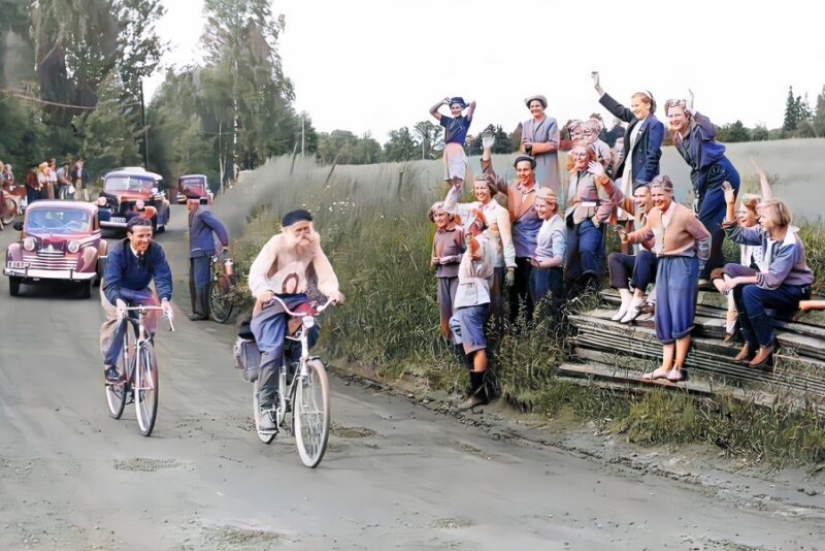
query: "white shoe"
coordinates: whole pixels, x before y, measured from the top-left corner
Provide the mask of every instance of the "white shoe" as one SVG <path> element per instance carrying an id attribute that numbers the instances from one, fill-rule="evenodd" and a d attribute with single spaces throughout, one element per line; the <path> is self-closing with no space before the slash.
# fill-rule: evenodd
<path id="1" fill-rule="evenodd" d="M 640 314 L 641 300 L 634 297 L 630 304 L 626 313 L 619 322 L 626 324 L 636 319 Z"/>
<path id="2" fill-rule="evenodd" d="M 627 312 L 629 305 L 629 303 L 623 303 L 620 307 L 618 311 L 615 315 L 611 317 L 611 320 L 615 321 L 619 321 L 624 317 Z"/>
<path id="3" fill-rule="evenodd" d="M 618 321 L 623 318 L 626 313 L 627 315 L 627 309 L 631 302 L 633 302 L 633 298 L 628 299 L 626 298 L 622 298 L 622 304 L 619 308 L 619 310 L 611 319 L 614 321 Z"/>

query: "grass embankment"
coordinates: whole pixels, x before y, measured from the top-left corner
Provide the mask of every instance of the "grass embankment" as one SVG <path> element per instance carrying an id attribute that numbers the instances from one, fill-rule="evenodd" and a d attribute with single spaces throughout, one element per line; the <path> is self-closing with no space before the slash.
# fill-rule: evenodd
<path id="1" fill-rule="evenodd" d="M 359 166 L 319 167 L 310 162 L 281 158 L 252 173 L 215 206 L 224 220 L 236 220 L 232 235 L 243 235 L 232 242 L 239 270 L 243 272 L 266 240 L 278 230 L 281 214 L 300 205 L 314 212 L 325 249 L 337 273 L 348 302 L 332 311 L 322 325 L 322 342 L 332 356 L 364 366 L 390 382 L 412 377 L 423 389 L 460 390 L 466 385 L 466 373 L 439 335 L 434 273 L 428 264 L 433 228 L 426 215 L 428 207 L 443 195 L 440 162 Z M 641 444 L 707 442 L 723 448 L 726 452 L 776 464 L 808 464 L 825 461 L 825 421 L 809 411 L 793 411 L 783 406 L 767 408 L 722 395 L 712 399 L 697 399 L 685 394 L 666 392 L 634 394 L 567 384 L 554 379 L 555 368 L 567 358 L 567 324 L 554 325 L 545 319 L 532 331 L 517 337 L 507 334 L 498 345 L 493 364 L 501 384 L 503 398 L 523 410 L 559 417 L 592 420 Z M 804 225 L 801 233 L 807 244 L 810 264 L 822 278 L 825 274 L 825 238 L 820 227 Z M 596 305 L 596 297 L 586 296 L 567 304 L 570 310 L 584 311 Z M 755 179 L 746 178 L 747 186 L 755 188 Z M 738 255 L 734 246 L 727 251 Z"/>

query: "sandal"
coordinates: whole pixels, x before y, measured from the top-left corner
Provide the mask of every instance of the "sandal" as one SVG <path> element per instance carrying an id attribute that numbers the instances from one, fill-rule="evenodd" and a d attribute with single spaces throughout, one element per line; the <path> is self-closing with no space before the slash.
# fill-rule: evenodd
<path id="1" fill-rule="evenodd" d="M 686 378 L 685 377 L 681 368 L 674 368 L 669 372 L 667 376 L 667 380 L 674 383 L 682 381 Z"/>
<path id="2" fill-rule="evenodd" d="M 665 378 L 669 378 L 669 371 L 663 367 L 660 367 L 649 373 L 645 373 L 642 377 L 643 380 L 653 380 Z"/>

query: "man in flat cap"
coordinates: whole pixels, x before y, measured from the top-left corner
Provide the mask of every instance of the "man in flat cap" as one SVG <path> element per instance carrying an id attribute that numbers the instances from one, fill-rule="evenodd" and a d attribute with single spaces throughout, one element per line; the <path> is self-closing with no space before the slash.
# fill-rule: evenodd
<path id="1" fill-rule="evenodd" d="M 223 223 L 215 217 L 211 210 L 201 207 L 201 198 L 197 193 L 188 192 L 186 203 L 189 215 L 190 268 L 189 281 L 192 312 L 188 317 L 194 321 L 206 320 L 209 315 L 209 290 L 211 275 L 210 267 L 214 255 L 222 253 L 224 248 L 228 247 L 228 233 Z M 217 252 L 213 234 L 217 235 L 221 248 Z"/>

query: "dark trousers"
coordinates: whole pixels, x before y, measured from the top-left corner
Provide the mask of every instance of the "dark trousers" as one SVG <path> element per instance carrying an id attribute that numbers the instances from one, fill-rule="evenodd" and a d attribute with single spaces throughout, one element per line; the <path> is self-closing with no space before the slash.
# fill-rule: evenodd
<path id="1" fill-rule="evenodd" d="M 601 258 L 603 260 L 603 233 L 600 226 L 595 226 L 589 218 L 580 223 L 568 228 L 566 247 L 565 272 L 565 281 L 570 282 L 576 280 L 582 276 L 586 276 L 597 281 L 602 272 Z"/>
<path id="2" fill-rule="evenodd" d="M 534 310 L 534 304 L 530 296 L 529 287 L 530 275 L 532 268 L 529 257 L 517 257 L 516 262 L 517 266 L 514 274 L 515 278 L 514 284 L 509 291 L 509 318 L 511 325 L 515 325 L 521 311 L 522 304 L 524 307 L 524 315 L 527 322 L 530 323 L 532 319 Z"/>
<path id="3" fill-rule="evenodd" d="M 769 290 L 761 288 L 754 284 L 736 286 L 733 290 L 733 296 L 737 311 L 737 320 L 742 331 L 743 336 L 751 351 L 755 351 L 761 346 L 772 346 L 775 339 L 775 331 L 770 318 L 765 309 L 769 308 L 779 311 L 792 311 L 798 308 L 800 300 L 804 300 L 810 297 L 810 286 L 803 287 L 790 285 L 783 285 L 776 289 Z"/>
<path id="4" fill-rule="evenodd" d="M 532 267 L 530 275 L 529 286 L 530 293 L 533 303 L 537 305 L 546 298 L 549 291 L 552 294 L 549 300 L 550 311 L 555 315 L 560 313 L 564 289 L 563 284 L 563 270 L 561 267 L 549 268 L 540 268 Z"/>
<path id="5" fill-rule="evenodd" d="M 655 282 L 657 266 L 657 258 L 655 254 L 647 250 L 640 250 L 637 255 L 631 255 L 619 253 L 611 253 L 608 259 L 608 265 L 611 283 L 611 287 L 618 289 L 629 289 L 628 282 L 636 289 L 646 292 L 648 285 Z"/>
<path id="6" fill-rule="evenodd" d="M 696 212 L 699 219 L 711 235 L 712 240 L 711 245 L 710 255 L 703 269 L 700 273 L 700 279 L 710 280 L 710 274 L 714 269 L 722 267 L 725 263 L 723 248 L 725 233 L 721 227 L 726 215 L 726 204 L 724 196 L 723 182 L 728 181 L 737 192 L 740 188 L 741 182 L 739 173 L 727 158 L 724 158 L 703 170 L 692 172 L 691 178 L 697 198 Z"/>
<path id="7" fill-rule="evenodd" d="M 189 279 L 190 295 L 193 314 L 205 317 L 209 315 L 209 289 L 211 281 L 211 256 L 201 256 L 194 258 L 190 258 L 190 275 Z"/>

